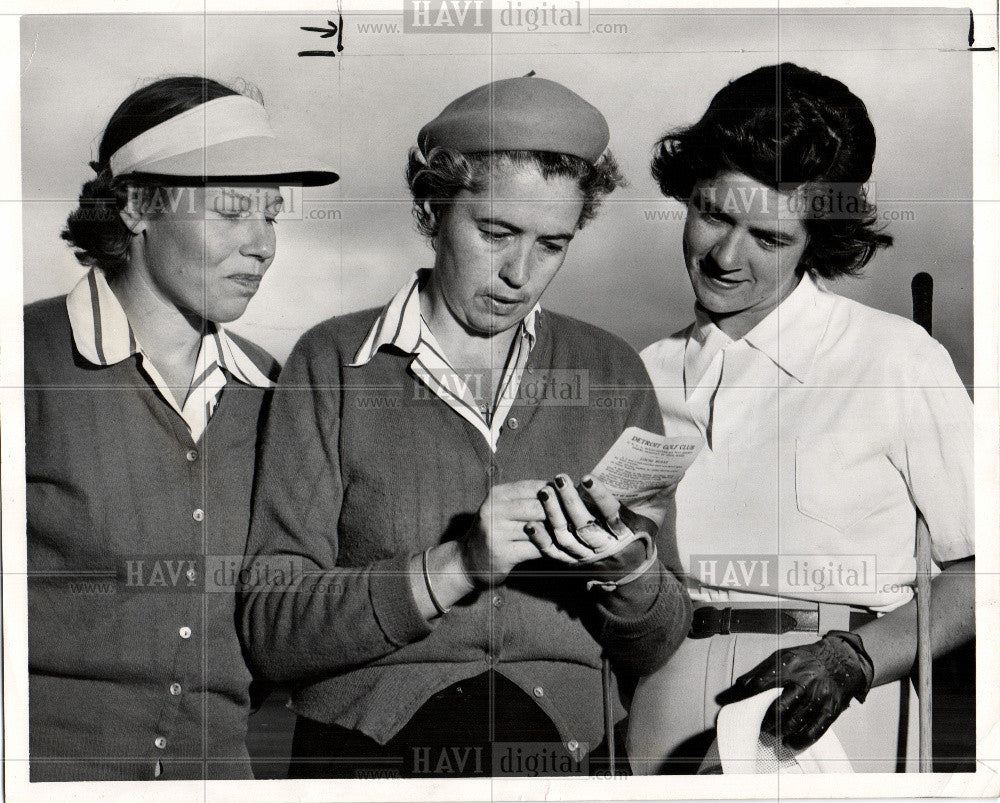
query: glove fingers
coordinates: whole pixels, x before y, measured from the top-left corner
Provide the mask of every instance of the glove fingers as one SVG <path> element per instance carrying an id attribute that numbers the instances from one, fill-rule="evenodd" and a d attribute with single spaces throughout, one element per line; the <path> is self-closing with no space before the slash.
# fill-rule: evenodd
<path id="1" fill-rule="evenodd" d="M 761 731 L 779 735 L 786 731 L 788 722 L 803 704 L 805 696 L 805 691 L 801 686 L 793 684 L 785 687 L 781 695 L 768 709 L 762 722 Z"/>
<path id="2" fill-rule="evenodd" d="M 779 672 L 781 658 L 780 653 L 774 653 L 735 681 L 734 688 L 739 689 L 743 697 L 749 697 L 780 685 Z"/>
<path id="3" fill-rule="evenodd" d="M 828 708 L 824 707 L 821 711 L 814 715 L 813 720 L 784 739 L 786 746 L 795 751 L 802 750 L 812 745 L 821 738 L 837 718 Z"/>
<path id="4" fill-rule="evenodd" d="M 785 744 L 794 749 L 806 731 L 818 721 L 826 716 L 825 708 L 821 701 L 805 693 L 794 706 L 790 706 L 783 716 L 780 729 L 780 735 Z"/>

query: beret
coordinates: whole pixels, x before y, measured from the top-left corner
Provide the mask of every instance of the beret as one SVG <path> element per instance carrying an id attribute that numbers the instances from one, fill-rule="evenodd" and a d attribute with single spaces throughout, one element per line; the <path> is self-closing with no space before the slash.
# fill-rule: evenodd
<path id="1" fill-rule="evenodd" d="M 479 87 L 452 101 L 439 115 L 419 131 L 418 146 L 425 156 L 435 147 L 442 146 L 466 153 L 512 150 L 544 151 L 569 154 L 595 164 L 607 147 L 610 136 L 607 121 L 599 110 L 562 84 L 532 75 L 498 80 Z"/>

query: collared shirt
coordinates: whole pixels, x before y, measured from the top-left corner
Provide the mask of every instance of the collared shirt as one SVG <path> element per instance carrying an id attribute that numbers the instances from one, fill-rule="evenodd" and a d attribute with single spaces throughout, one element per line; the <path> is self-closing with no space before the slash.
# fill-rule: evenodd
<path id="1" fill-rule="evenodd" d="M 30 774 L 33 781 L 252 778 L 246 740 L 250 677 L 234 625 L 236 609 L 234 586 L 246 544 L 260 423 L 272 391 L 230 378 L 207 427 L 195 445 L 185 421 L 163 399 L 136 356 L 100 367 L 76 348 L 66 295 L 29 304 L 24 311 L 24 383 L 27 552 Z M 268 377 L 276 375 L 275 361 L 252 344 L 229 335 Z M 94 337 L 106 360 L 115 359 L 114 337 Z M 97 322 L 109 323 L 102 300 Z"/>
<path id="2" fill-rule="evenodd" d="M 828 292 L 807 276 L 783 303 L 743 338 L 731 340 L 702 313 L 688 329 L 649 346 L 641 353 L 657 391 L 667 435 L 701 433 L 707 443 L 677 489 L 677 542 L 697 600 L 746 598 L 741 592 L 859 605 L 887 611 L 911 599 L 915 574 L 914 545 L 917 509 L 929 524 L 935 560 L 941 562 L 973 555 L 972 403 L 945 349 L 915 324 Z"/>
<path id="3" fill-rule="evenodd" d="M 94 268 L 84 277 L 67 296 L 66 303 L 75 343 L 80 354 L 92 364 L 103 366 L 113 365 L 137 354 L 144 372 L 162 397 L 181 417 L 187 425 L 193 442 L 197 443 L 218 403 L 221 392 L 227 382 L 227 372 L 245 384 L 267 389 L 274 385 L 229 337 L 218 323 L 207 322 L 207 330 L 202 339 L 192 380 L 183 403 L 179 404 L 173 392 L 139 344 L 122 306 L 106 281 L 103 271 Z"/>
<path id="4" fill-rule="evenodd" d="M 591 470 L 624 430 L 633 425 L 656 433 L 662 428 L 658 405 L 641 361 L 623 341 L 590 325 L 547 311 L 537 321 L 537 342 L 495 453 L 470 424 L 430 392 L 410 367 L 410 353 L 387 348 L 365 364 L 347 368 L 383 310 L 366 310 L 323 322 L 302 336 L 286 363 L 272 403 L 259 466 L 245 577 L 244 587 L 241 625 L 249 658 L 263 676 L 294 689 L 292 708 L 299 715 L 361 731 L 385 745 L 433 694 L 493 667 L 519 685 L 558 726 L 562 740 L 597 745 L 603 737 L 600 660 L 608 656 L 619 670 L 638 677 L 666 660 L 689 629 L 688 597 L 670 573 L 660 568 L 658 598 L 648 609 L 611 612 L 602 594 L 586 599 L 579 579 L 530 571 L 488 594 L 471 595 L 431 622 L 423 617 L 409 589 L 410 556 L 464 535 L 493 485 L 567 474 L 577 478 Z M 584 376 L 588 387 L 578 396 L 544 396 L 527 390 L 536 379 L 546 389 L 551 376 Z M 264 576 L 283 572 L 289 555 L 302 564 L 272 588 Z M 625 715 L 615 695 L 616 719 Z"/>
<path id="5" fill-rule="evenodd" d="M 476 428 L 495 452 L 505 417 L 516 399 L 522 376 L 536 339 L 535 322 L 542 309 L 536 304 L 518 326 L 506 363 L 501 370 L 492 404 L 486 403 L 482 392 L 476 393 L 468 384 L 471 379 L 478 386 L 478 377 L 458 374 L 421 315 L 420 286 L 426 273 L 418 270 L 392 299 L 375 322 L 350 366 L 357 367 L 367 364 L 382 347 L 392 346 L 414 356 L 409 368 L 430 391 Z"/>

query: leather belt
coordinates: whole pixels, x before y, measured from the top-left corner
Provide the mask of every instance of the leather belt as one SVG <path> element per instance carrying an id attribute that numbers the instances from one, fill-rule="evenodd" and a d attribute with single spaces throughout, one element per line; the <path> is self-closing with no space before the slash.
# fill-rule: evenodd
<path id="1" fill-rule="evenodd" d="M 765 608 L 761 609 L 703 606 L 694 610 L 689 638 L 702 638 L 733 633 L 762 633 L 779 635 L 789 632 L 819 632 L 820 615 L 818 608 L 807 609 Z M 850 611 L 850 630 L 875 619 L 876 615 L 863 611 Z"/>

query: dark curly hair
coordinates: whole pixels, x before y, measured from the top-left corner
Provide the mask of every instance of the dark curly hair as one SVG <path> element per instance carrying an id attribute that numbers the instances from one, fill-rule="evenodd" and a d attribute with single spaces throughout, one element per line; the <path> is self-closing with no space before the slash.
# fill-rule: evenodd
<path id="1" fill-rule="evenodd" d="M 656 145 L 651 168 L 663 194 L 688 203 L 697 183 L 711 179 L 724 171 L 736 171 L 782 192 L 801 191 L 806 196 L 804 224 L 810 238 L 798 267 L 825 278 L 859 274 L 878 249 L 892 245 L 893 239 L 876 226 L 876 208 L 867 198 L 864 184 L 870 179 L 876 146 L 875 132 L 864 103 L 840 81 L 789 62 L 760 68 L 734 80 L 716 94 L 701 119 L 693 125 L 668 133 Z M 838 194 L 836 211 L 827 201 L 833 192 Z"/>
<path id="2" fill-rule="evenodd" d="M 119 213 L 125 206 L 131 194 L 137 192 L 146 197 L 161 186 L 155 178 L 131 174 L 113 177 L 108 162 L 116 150 L 145 131 L 181 113 L 211 100 L 237 94 L 235 90 L 213 80 L 196 76 L 179 76 L 159 80 L 132 93 L 118 107 L 107 124 L 100 143 L 97 160 L 89 163 L 97 176 L 83 185 L 79 198 L 79 206 L 69 216 L 61 237 L 76 248 L 75 256 L 85 266 L 102 268 L 110 280 L 119 276 L 127 269 L 129 244 L 133 235 L 121 219 Z"/>
<path id="3" fill-rule="evenodd" d="M 417 147 L 410 149 L 406 177 L 413 199 L 413 213 L 420 232 L 431 238 L 436 237 L 442 218 L 456 196 L 462 191 L 481 192 L 486 188 L 491 174 L 504 167 L 524 168 L 533 167 L 539 170 L 545 179 L 564 177 L 574 180 L 584 196 L 584 205 L 577 225 L 581 227 L 596 216 L 601 198 L 626 182 L 612 153 L 606 150 L 596 164 L 569 154 L 540 151 L 503 151 L 464 153 L 445 147 L 434 147 L 426 157 Z"/>

